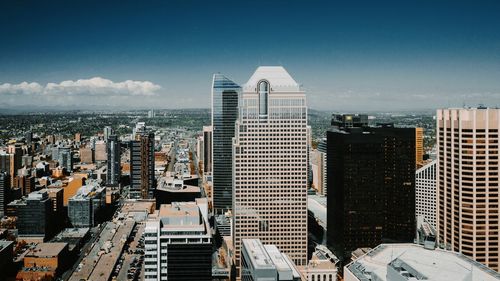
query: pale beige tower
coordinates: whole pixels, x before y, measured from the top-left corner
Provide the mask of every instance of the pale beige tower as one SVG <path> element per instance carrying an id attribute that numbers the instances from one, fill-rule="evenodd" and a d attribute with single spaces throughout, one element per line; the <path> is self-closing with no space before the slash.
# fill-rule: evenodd
<path id="1" fill-rule="evenodd" d="M 283 67 L 259 67 L 245 85 L 239 103 L 239 116 L 236 122 L 236 130 L 233 147 L 234 183 L 233 209 L 235 254 L 237 267 L 239 264 L 242 238 L 259 238 L 263 244 L 275 244 L 281 252 L 287 254 L 299 267 L 307 264 L 307 191 L 308 169 L 308 135 L 306 97 L 304 92 Z"/>
<path id="2" fill-rule="evenodd" d="M 436 134 L 438 152 L 437 175 L 437 219 L 438 241 L 440 245 L 463 254 L 498 271 L 499 243 L 499 153 L 500 109 L 475 108 L 473 109 L 442 109 L 437 111 L 437 130 Z"/>

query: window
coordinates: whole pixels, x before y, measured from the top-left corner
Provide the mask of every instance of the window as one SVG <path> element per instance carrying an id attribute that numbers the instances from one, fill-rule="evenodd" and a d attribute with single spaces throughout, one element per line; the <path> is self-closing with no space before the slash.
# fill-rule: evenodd
<path id="1" fill-rule="evenodd" d="M 259 104 L 259 116 L 262 117 L 267 117 L 268 111 L 268 100 L 269 88 L 269 84 L 268 82 L 263 80 L 258 83 Z"/>

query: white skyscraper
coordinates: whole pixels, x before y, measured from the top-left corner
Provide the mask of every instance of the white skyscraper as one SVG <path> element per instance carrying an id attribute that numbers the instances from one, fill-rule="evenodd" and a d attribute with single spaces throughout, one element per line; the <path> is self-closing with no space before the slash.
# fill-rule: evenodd
<path id="1" fill-rule="evenodd" d="M 308 169 L 308 135 L 306 95 L 283 67 L 259 67 L 245 85 L 239 103 L 239 110 L 233 147 L 233 168 L 234 178 L 233 201 L 234 237 L 236 264 L 239 265 L 242 239 L 251 238 L 258 238 L 265 244 L 275 244 L 281 252 L 287 254 L 298 266 L 307 265 L 307 191 Z"/>
<path id="2" fill-rule="evenodd" d="M 422 215 L 435 229 L 436 225 L 436 167 L 437 161 L 435 160 L 428 163 L 416 171 L 415 182 L 416 214 L 417 216 Z"/>

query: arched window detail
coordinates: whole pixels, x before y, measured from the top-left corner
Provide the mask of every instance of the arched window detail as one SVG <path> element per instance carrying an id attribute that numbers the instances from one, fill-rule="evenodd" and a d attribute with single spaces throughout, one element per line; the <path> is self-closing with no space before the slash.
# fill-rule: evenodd
<path id="1" fill-rule="evenodd" d="M 269 84 L 268 82 L 263 80 L 258 83 L 258 87 L 259 101 L 259 116 L 262 117 L 267 117 L 268 113 L 268 102 L 269 88 Z"/>

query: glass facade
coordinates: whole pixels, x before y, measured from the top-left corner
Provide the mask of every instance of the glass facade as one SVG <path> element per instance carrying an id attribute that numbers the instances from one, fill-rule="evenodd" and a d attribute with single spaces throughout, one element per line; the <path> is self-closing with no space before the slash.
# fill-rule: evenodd
<path id="1" fill-rule="evenodd" d="M 213 78 L 212 95 L 212 124 L 213 128 L 212 139 L 212 149 L 213 155 L 212 159 L 213 165 L 213 205 L 215 213 L 220 213 L 232 208 L 232 139 L 235 134 L 235 123 L 238 113 L 238 97 L 241 90 L 240 86 L 226 77 L 220 74 L 215 74 Z"/>

